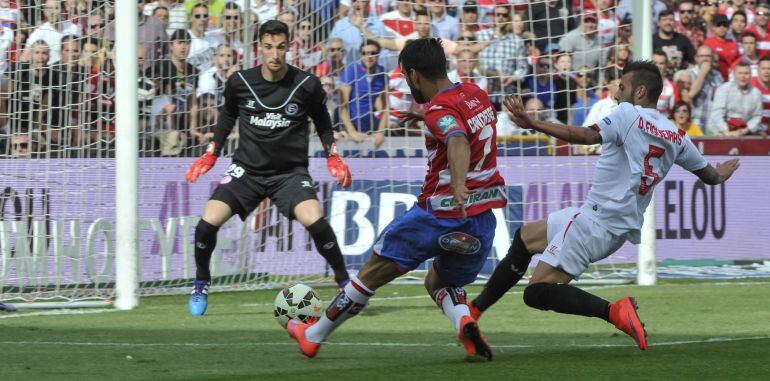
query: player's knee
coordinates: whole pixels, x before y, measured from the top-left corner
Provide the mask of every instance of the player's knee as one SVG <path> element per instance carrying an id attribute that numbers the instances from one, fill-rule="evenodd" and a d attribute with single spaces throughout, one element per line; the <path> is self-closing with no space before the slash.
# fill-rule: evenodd
<path id="1" fill-rule="evenodd" d="M 209 241 L 214 238 L 216 238 L 217 232 L 218 234 L 219 227 L 211 224 L 202 219 L 200 219 L 195 229 L 195 238 L 196 242 L 204 242 Z"/>
<path id="2" fill-rule="evenodd" d="M 547 310 L 545 294 L 547 291 L 549 285 L 545 283 L 537 283 L 529 285 L 525 289 L 523 295 L 523 299 L 526 305 L 530 307 L 542 310 Z"/>
<path id="3" fill-rule="evenodd" d="M 521 246 L 522 244 L 523 249 L 532 254 L 543 252 L 547 243 L 547 220 L 541 220 L 526 224 L 518 230 Z"/>

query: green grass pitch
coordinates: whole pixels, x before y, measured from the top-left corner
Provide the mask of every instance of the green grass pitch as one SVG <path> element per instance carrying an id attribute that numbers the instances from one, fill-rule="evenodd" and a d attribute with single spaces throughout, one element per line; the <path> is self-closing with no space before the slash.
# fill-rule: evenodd
<path id="1" fill-rule="evenodd" d="M 495 350 L 494 362 L 467 363 L 450 324 L 419 286 L 385 286 L 359 316 L 350 320 L 331 336 L 315 359 L 305 359 L 272 317 L 272 302 L 277 290 L 211 294 L 208 314 L 202 318 L 188 317 L 186 296 L 143 298 L 139 308 L 128 312 L 84 310 L 53 316 L 49 310 L 0 315 L 0 380 L 393 380 L 676 380 L 770 380 L 770 279 L 741 281 L 661 281 L 656 287 L 594 286 L 591 291 L 611 301 L 625 295 L 636 296 L 649 333 L 650 350 L 643 352 L 635 348 L 631 339 L 603 321 L 534 310 L 523 305 L 520 286 L 484 315 L 479 324 Z M 333 298 L 334 288 L 318 288 L 325 302 Z M 478 293 L 479 286 L 470 286 L 469 293 Z"/>

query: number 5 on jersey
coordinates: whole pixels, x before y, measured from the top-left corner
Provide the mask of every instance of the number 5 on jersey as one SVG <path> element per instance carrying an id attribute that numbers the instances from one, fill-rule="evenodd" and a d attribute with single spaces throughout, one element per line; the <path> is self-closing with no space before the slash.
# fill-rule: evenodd
<path id="1" fill-rule="evenodd" d="M 665 153 L 665 149 L 661 147 L 650 144 L 649 149 L 644 161 L 644 174 L 641 178 L 641 181 L 638 192 L 640 195 L 644 196 L 660 181 L 660 175 L 654 171 L 653 167 L 650 161 L 653 158 L 661 158 Z"/>

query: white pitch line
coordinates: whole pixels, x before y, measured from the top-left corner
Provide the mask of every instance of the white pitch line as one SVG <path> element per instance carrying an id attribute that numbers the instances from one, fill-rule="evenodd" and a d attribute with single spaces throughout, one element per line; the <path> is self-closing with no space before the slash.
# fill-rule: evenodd
<path id="1" fill-rule="evenodd" d="M 31 341 L 0 341 L 0 345 L 38 345 L 87 346 L 110 347 L 240 347 L 263 346 L 293 346 L 297 344 L 288 341 L 284 342 L 227 343 L 115 343 L 79 342 Z M 378 347 L 455 347 L 460 344 L 454 343 L 439 344 L 417 343 L 379 342 L 329 342 L 324 345 L 339 346 Z M 753 337 L 717 337 L 698 340 L 677 341 L 650 343 L 651 348 L 659 346 L 671 346 L 695 344 L 702 344 L 732 342 L 760 340 L 769 340 L 770 336 L 757 336 Z M 635 347 L 635 344 L 585 344 L 543 345 L 508 344 L 493 345 L 493 348 L 557 348 L 564 347 L 587 348 L 622 347 Z"/>
<path id="2" fill-rule="evenodd" d="M 42 311 L 38 312 L 24 313 L 16 313 L 0 315 L 0 319 L 11 318 L 21 318 L 39 316 L 48 316 L 71 315 L 76 315 L 95 314 L 113 312 L 117 312 L 120 310 L 112 309 L 55 309 L 57 310 Z"/>

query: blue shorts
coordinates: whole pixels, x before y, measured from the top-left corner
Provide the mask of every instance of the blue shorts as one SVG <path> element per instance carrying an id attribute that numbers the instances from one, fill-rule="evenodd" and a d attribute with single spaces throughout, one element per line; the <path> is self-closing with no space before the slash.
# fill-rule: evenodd
<path id="1" fill-rule="evenodd" d="M 394 261 L 402 268 L 407 271 L 413 270 L 428 259 L 435 257 L 434 267 L 443 282 L 457 287 L 472 283 L 482 268 L 492 247 L 496 224 L 496 218 L 491 210 L 468 218 L 439 218 L 415 205 L 409 211 L 393 220 L 381 233 L 374 246 L 374 253 L 380 256 Z"/>

